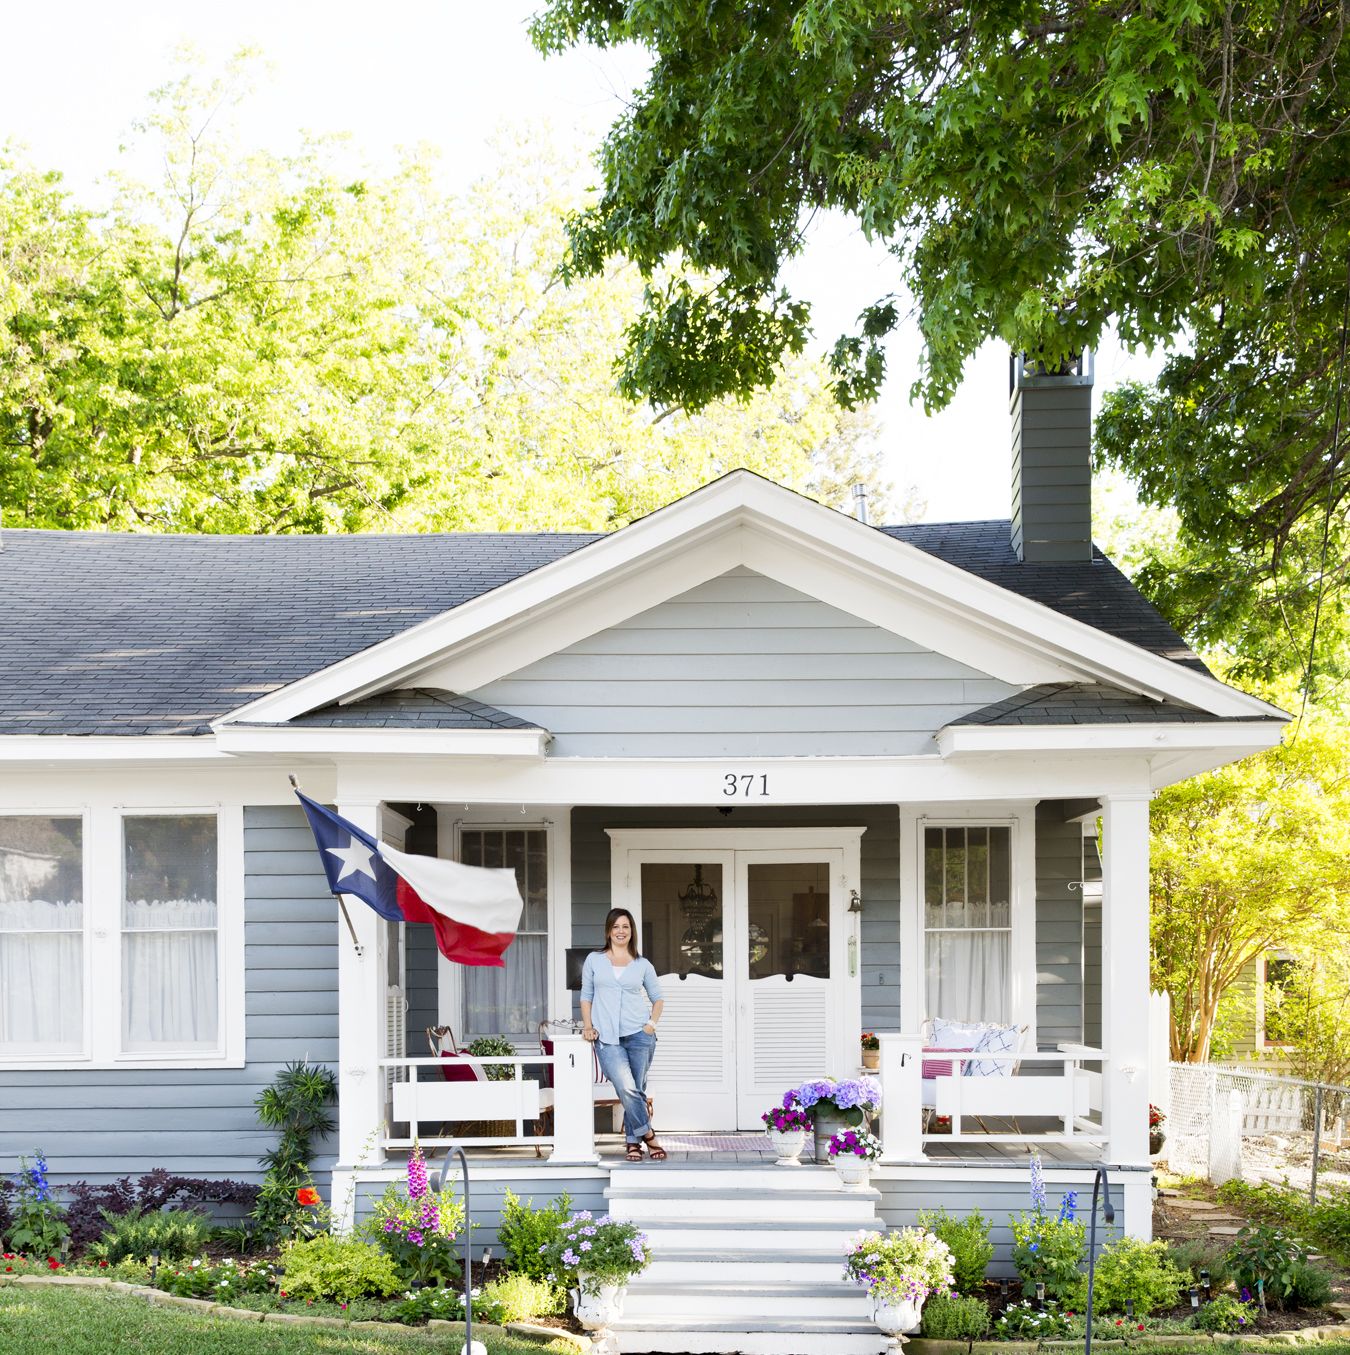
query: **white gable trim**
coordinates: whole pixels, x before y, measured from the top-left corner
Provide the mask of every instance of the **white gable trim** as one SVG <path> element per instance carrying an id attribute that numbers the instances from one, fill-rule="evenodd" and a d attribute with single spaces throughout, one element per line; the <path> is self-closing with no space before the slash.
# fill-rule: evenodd
<path id="1" fill-rule="evenodd" d="M 334 755 L 354 754 L 542 759 L 551 735 L 541 729 L 435 729 L 379 726 L 356 728 L 326 727 L 247 726 L 225 723 L 216 728 L 219 749 L 226 754 L 287 753 Z"/>
<path id="2" fill-rule="evenodd" d="M 1058 725 L 949 725 L 935 736 L 943 758 L 969 754 L 1048 752 L 1063 754 L 1136 751 L 1146 754 L 1202 749 L 1231 750 L 1234 759 L 1276 746 L 1280 741 L 1284 725 L 1273 720 L 1212 723 L 1114 723 Z"/>
<path id="3" fill-rule="evenodd" d="M 743 564 L 836 606 L 1014 683 L 1077 680 L 1102 681 L 1153 697 L 1177 700 L 1221 716 L 1253 718 L 1281 713 L 1263 702 L 1013 593 L 750 473 L 740 470 L 609 536 L 234 711 L 222 721 L 282 722 L 320 706 L 399 684 L 430 668 L 462 675 L 458 690 L 469 690 Z"/>

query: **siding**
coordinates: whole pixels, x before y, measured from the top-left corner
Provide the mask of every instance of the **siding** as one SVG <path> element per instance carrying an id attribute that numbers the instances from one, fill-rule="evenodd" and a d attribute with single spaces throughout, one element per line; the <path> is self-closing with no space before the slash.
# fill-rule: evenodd
<path id="1" fill-rule="evenodd" d="M 1077 822 L 1064 823 L 1058 802 L 1049 801 L 1038 804 L 1036 816 L 1036 999 L 1038 1043 L 1043 1047 L 1053 1047 L 1056 1043 L 1083 1039 L 1083 915 L 1081 886 L 1070 889 L 1068 885 L 1082 886 L 1081 825 Z"/>
<path id="2" fill-rule="evenodd" d="M 245 954 L 246 1066 L 241 1069 L 38 1071 L 0 1072 L 0 1172 L 16 1169 L 18 1156 L 42 1148 L 57 1184 L 82 1178 L 101 1182 L 162 1167 L 176 1173 L 261 1181 L 257 1158 L 275 1144 L 275 1134 L 258 1125 L 252 1101 L 289 1059 L 335 1064 L 337 1055 L 337 911 L 315 858 L 312 838 L 300 807 L 245 809 Z M 314 1163 L 322 1180 L 334 1161 L 325 1150 Z"/>
<path id="3" fill-rule="evenodd" d="M 860 845 L 862 912 L 861 933 L 862 1024 L 866 1030 L 899 1030 L 900 925 L 899 916 L 899 815 L 895 805 L 817 808 L 808 806 L 762 810 L 738 806 L 733 813 L 735 828 L 866 826 Z M 730 824 L 716 809 L 641 808 L 585 808 L 573 810 L 572 833 L 573 946 L 596 947 L 603 941 L 603 918 L 611 905 L 610 844 L 606 828 L 697 828 L 709 830 L 710 846 Z"/>
<path id="4" fill-rule="evenodd" d="M 407 1008 L 406 1021 L 406 1046 L 409 1057 L 424 1057 L 430 1054 L 425 1038 L 425 1029 L 438 1023 L 438 955 L 433 928 L 422 925 L 404 926 L 404 953 Z M 463 1033 L 456 1028 L 456 1038 L 462 1038 Z"/>
<path id="5" fill-rule="evenodd" d="M 471 693 L 475 698 L 541 725 L 554 735 L 554 756 L 899 755 L 934 751 L 932 734 L 957 716 L 1012 695 L 1015 688 L 746 569 L 737 569 Z"/>

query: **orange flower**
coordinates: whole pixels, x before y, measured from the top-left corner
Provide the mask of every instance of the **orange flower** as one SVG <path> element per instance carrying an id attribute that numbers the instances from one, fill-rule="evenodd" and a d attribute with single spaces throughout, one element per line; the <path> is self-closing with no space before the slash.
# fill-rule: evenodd
<path id="1" fill-rule="evenodd" d="M 297 1189 L 296 1194 L 297 1201 L 301 1204 L 306 1206 L 319 1205 L 321 1202 L 318 1191 L 312 1187 L 304 1187 Z"/>

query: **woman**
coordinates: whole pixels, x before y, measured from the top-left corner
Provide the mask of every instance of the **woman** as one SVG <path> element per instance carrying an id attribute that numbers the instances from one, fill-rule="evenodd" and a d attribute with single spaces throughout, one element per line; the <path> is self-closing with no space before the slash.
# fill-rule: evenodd
<path id="1" fill-rule="evenodd" d="M 648 1120 L 646 1077 L 656 1045 L 656 1029 L 664 1006 L 654 967 L 638 954 L 635 920 L 627 910 L 615 907 L 605 918 L 605 949 L 588 954 L 583 967 L 580 1007 L 585 1039 L 596 1043 L 599 1064 L 623 1104 L 627 1161 L 641 1162 L 643 1143 L 654 1161 L 664 1161 L 667 1156 Z"/>

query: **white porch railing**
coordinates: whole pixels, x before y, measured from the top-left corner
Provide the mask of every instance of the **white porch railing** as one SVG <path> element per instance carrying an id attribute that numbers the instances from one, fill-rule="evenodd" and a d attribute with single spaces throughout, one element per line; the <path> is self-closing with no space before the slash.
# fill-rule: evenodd
<path id="1" fill-rule="evenodd" d="M 979 1060 L 1057 1066 L 1059 1071 L 992 1077 L 942 1076 L 926 1081 L 922 1078 L 923 1046 L 920 1034 L 887 1033 L 879 1035 L 880 1055 L 878 1072 L 882 1085 L 881 1141 L 883 1162 L 912 1162 L 922 1160 L 926 1145 L 1024 1143 L 1106 1144 L 1107 1127 L 1090 1116 L 1102 1106 L 1102 1076 L 1081 1067 L 1085 1062 L 1106 1063 L 1104 1051 L 1084 1045 L 1062 1045 L 1054 1051 L 998 1054 L 980 1052 Z M 950 1133 L 924 1132 L 925 1110 L 936 1116 L 951 1120 Z M 1017 1123 L 1021 1119 L 1053 1120 L 1057 1127 L 1028 1133 Z M 1012 1123 L 1012 1130 L 986 1130 L 982 1121 L 988 1119 Z M 970 1119 L 981 1124 L 981 1132 L 967 1132 Z M 929 1051 L 928 1058 L 941 1060 L 947 1051 Z M 953 1062 L 962 1056 L 951 1050 Z"/>
<path id="2" fill-rule="evenodd" d="M 482 1066 L 511 1066 L 517 1073 L 509 1080 L 445 1081 L 447 1061 L 436 1057 L 383 1059 L 379 1066 L 391 1075 L 390 1118 L 383 1140 L 386 1149 L 447 1146 L 484 1147 L 530 1146 L 548 1149 L 551 1162 L 585 1165 L 597 1161 L 594 1138 L 593 1054 L 589 1045 L 579 1035 L 557 1034 L 553 1054 L 477 1057 L 473 1061 Z M 505 1135 L 465 1136 L 444 1132 L 451 1123 L 507 1121 L 514 1131 Z M 526 1132 L 529 1124 L 541 1128 L 540 1118 L 551 1111 L 552 1133 Z M 539 1071 L 552 1069 L 552 1087 L 545 1086 Z M 406 1136 L 392 1133 L 392 1125 L 408 1125 Z"/>

